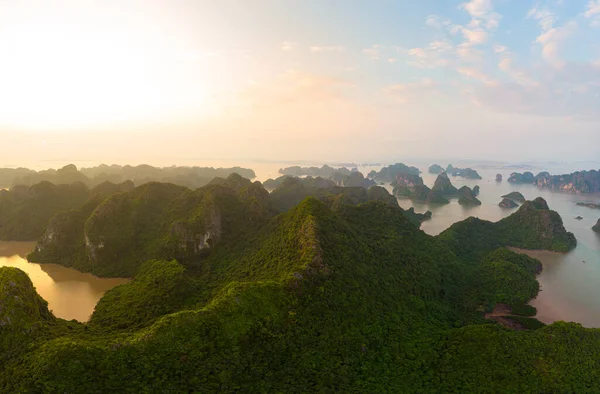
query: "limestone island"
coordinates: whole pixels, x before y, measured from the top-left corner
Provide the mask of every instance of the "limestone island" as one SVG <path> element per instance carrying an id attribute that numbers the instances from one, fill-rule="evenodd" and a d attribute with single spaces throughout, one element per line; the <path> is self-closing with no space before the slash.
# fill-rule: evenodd
<path id="1" fill-rule="evenodd" d="M 440 174 L 445 171 L 444 170 L 441 166 L 437 164 L 434 164 L 429 167 L 428 172 L 431 174 Z"/>
<path id="2" fill-rule="evenodd" d="M 600 233 L 600 219 L 599 219 L 595 226 L 592 227 L 592 231 L 593 230 L 596 232 Z"/>
<path id="3" fill-rule="evenodd" d="M 369 173 L 367 177 L 379 183 L 382 182 L 387 182 L 391 183 L 395 181 L 397 176 L 400 174 L 420 175 L 421 171 L 417 168 L 412 166 L 408 166 L 402 163 L 397 163 L 383 168 L 378 172 L 374 170 Z"/>
<path id="4" fill-rule="evenodd" d="M 497 174 L 495 179 L 497 183 L 498 182 L 502 182 L 503 178 L 504 177 L 500 174 Z"/>
<path id="5" fill-rule="evenodd" d="M 473 206 L 482 205 L 481 201 L 476 198 L 477 195 L 474 190 L 473 190 L 467 186 L 462 186 L 458 191 L 459 198 L 458 203 L 464 206 Z"/>
<path id="6" fill-rule="evenodd" d="M 525 197 L 519 192 L 511 192 L 511 193 L 501 196 L 503 198 L 509 199 L 513 201 L 518 203 L 522 203 L 526 201 Z"/>
<path id="7" fill-rule="evenodd" d="M 399 198 L 407 198 L 417 202 L 429 204 L 448 204 L 450 198 L 459 197 L 459 192 L 451 183 L 446 173 L 442 172 L 437 178 L 432 189 L 423 184 L 423 180 L 420 176 L 406 173 L 397 175 L 396 180 L 391 184 L 394 188 L 393 193 Z M 465 196 L 470 200 L 469 196 L 475 197 L 472 190 L 469 187 L 469 191 Z"/>

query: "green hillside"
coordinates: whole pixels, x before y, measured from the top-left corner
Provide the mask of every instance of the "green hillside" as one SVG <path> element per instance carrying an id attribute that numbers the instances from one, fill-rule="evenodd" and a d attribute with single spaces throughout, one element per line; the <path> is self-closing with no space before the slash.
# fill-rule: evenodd
<path id="1" fill-rule="evenodd" d="M 497 224 L 473 219 L 458 223 L 436 238 L 423 233 L 401 208 L 381 201 L 358 203 L 352 198 L 334 196 L 318 199 L 310 197 L 283 213 L 272 217 L 268 197 L 263 201 L 262 187 L 239 178 L 217 180 L 198 192 L 157 184 L 114 195 L 97 207 L 83 229 L 95 240 L 102 238 L 110 249 L 123 253 L 139 258 L 156 253 L 147 263 L 125 265 L 134 272 L 134 280 L 107 292 L 87 325 L 53 318 L 29 285 L 12 290 L 14 269 L 0 268 L 0 285 L 0 307 L 10 309 L 15 295 L 38 307 L 16 315 L 17 324 L 0 326 L 1 334 L 10 339 L 32 324 L 39 328 L 19 337 L 19 347 L 2 348 L 5 362 L 0 365 L 0 392 L 403 392 L 463 393 L 468 392 L 593 392 L 600 389 L 600 330 L 585 329 L 576 324 L 558 323 L 544 327 L 521 315 L 513 318 L 523 330 L 513 331 L 483 317 L 498 303 L 511 305 L 515 313 L 531 314 L 523 305 L 540 291 L 534 276 L 542 269 L 538 261 L 511 251 L 501 246 L 539 246 L 557 249 L 574 247 L 572 235 L 566 232 L 558 215 L 541 200 L 525 203 L 519 211 Z M 164 237 L 171 225 L 166 219 L 201 224 L 212 206 L 220 211 L 223 233 L 207 254 L 185 255 L 174 260 L 160 257 L 166 251 Z M 101 228 L 89 220 L 104 212 L 129 213 L 128 221 L 104 222 Z M 129 230 L 126 223 L 150 224 L 148 235 Z M 135 235 L 120 244 L 108 236 L 116 230 Z"/>

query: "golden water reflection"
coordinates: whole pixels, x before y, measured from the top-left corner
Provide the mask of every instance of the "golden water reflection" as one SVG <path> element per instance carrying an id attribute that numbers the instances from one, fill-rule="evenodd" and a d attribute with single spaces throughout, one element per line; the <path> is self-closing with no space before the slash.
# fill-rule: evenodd
<path id="1" fill-rule="evenodd" d="M 27 273 L 31 279 L 37 291 L 48 303 L 55 316 L 69 320 L 73 319 L 83 322 L 87 321 L 93 312 L 95 306 L 105 292 L 118 285 L 127 283 L 130 279 L 116 278 L 99 278 L 87 273 L 83 273 L 63 266 L 51 264 L 37 264 L 28 262 L 26 257 L 35 247 L 35 243 L 29 242 L 0 242 L 0 266 L 16 267 Z"/>

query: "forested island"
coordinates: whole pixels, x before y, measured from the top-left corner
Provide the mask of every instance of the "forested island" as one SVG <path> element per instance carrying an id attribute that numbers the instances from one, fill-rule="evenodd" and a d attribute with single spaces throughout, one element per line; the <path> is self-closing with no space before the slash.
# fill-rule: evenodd
<path id="1" fill-rule="evenodd" d="M 561 322 L 546 326 L 535 319 L 535 309 L 526 305 L 540 291 L 535 276 L 542 269 L 539 261 L 506 249 L 510 247 L 568 252 L 578 242 L 542 198 L 526 202 L 513 214 L 496 223 L 473 218 L 458 222 L 434 238 L 418 228 L 428 216 L 401 209 L 393 196 L 380 186 L 343 188 L 323 179 L 287 177 L 269 194 L 262 184 L 234 174 L 196 189 L 165 183 L 150 182 L 139 186 L 105 183 L 100 189 L 87 189 L 80 183 L 59 191 L 68 204 L 55 204 L 31 260 L 65 265 L 102 276 L 128 275 L 134 279 L 105 293 L 87 324 L 55 318 L 24 272 L 14 268 L 0 268 L 0 392 L 386 392 L 593 392 L 600 389 L 600 330 L 583 328 L 578 324 Z M 442 176 L 436 188 L 472 201 L 474 190 L 453 188 Z M 27 209 L 37 209 L 36 200 L 38 184 L 26 190 Z M 37 234 L 39 223 L 33 222 L 34 230 L 19 230 L 20 234 Z M 508 311 L 501 319 L 490 312 L 502 309 Z M 20 209 L 3 202 L 1 206 L 16 212 Z M 18 202 L 18 190 L 7 192 Z"/>
<path id="2" fill-rule="evenodd" d="M 600 171 L 594 170 L 588 171 L 578 171 L 570 174 L 556 175 L 552 175 L 547 172 L 542 172 L 535 176 L 531 172 L 517 173 L 513 173 L 507 181 L 518 184 L 533 184 L 541 188 L 547 188 L 553 190 L 559 190 L 580 193 L 593 193 L 600 192 Z"/>

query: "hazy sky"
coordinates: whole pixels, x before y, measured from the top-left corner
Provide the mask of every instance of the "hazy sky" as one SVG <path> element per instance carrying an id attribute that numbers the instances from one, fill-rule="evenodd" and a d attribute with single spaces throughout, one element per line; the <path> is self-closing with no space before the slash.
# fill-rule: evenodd
<path id="1" fill-rule="evenodd" d="M 600 0 L 474 0 L 467 2 L 448 0 L 178 0 L 18 1 L 0 0 L 0 164 L 26 164 L 40 160 L 86 160 L 110 162 L 192 159 L 251 159 L 345 161 L 399 160 L 412 157 L 458 157 L 478 159 L 599 159 L 600 154 Z"/>

